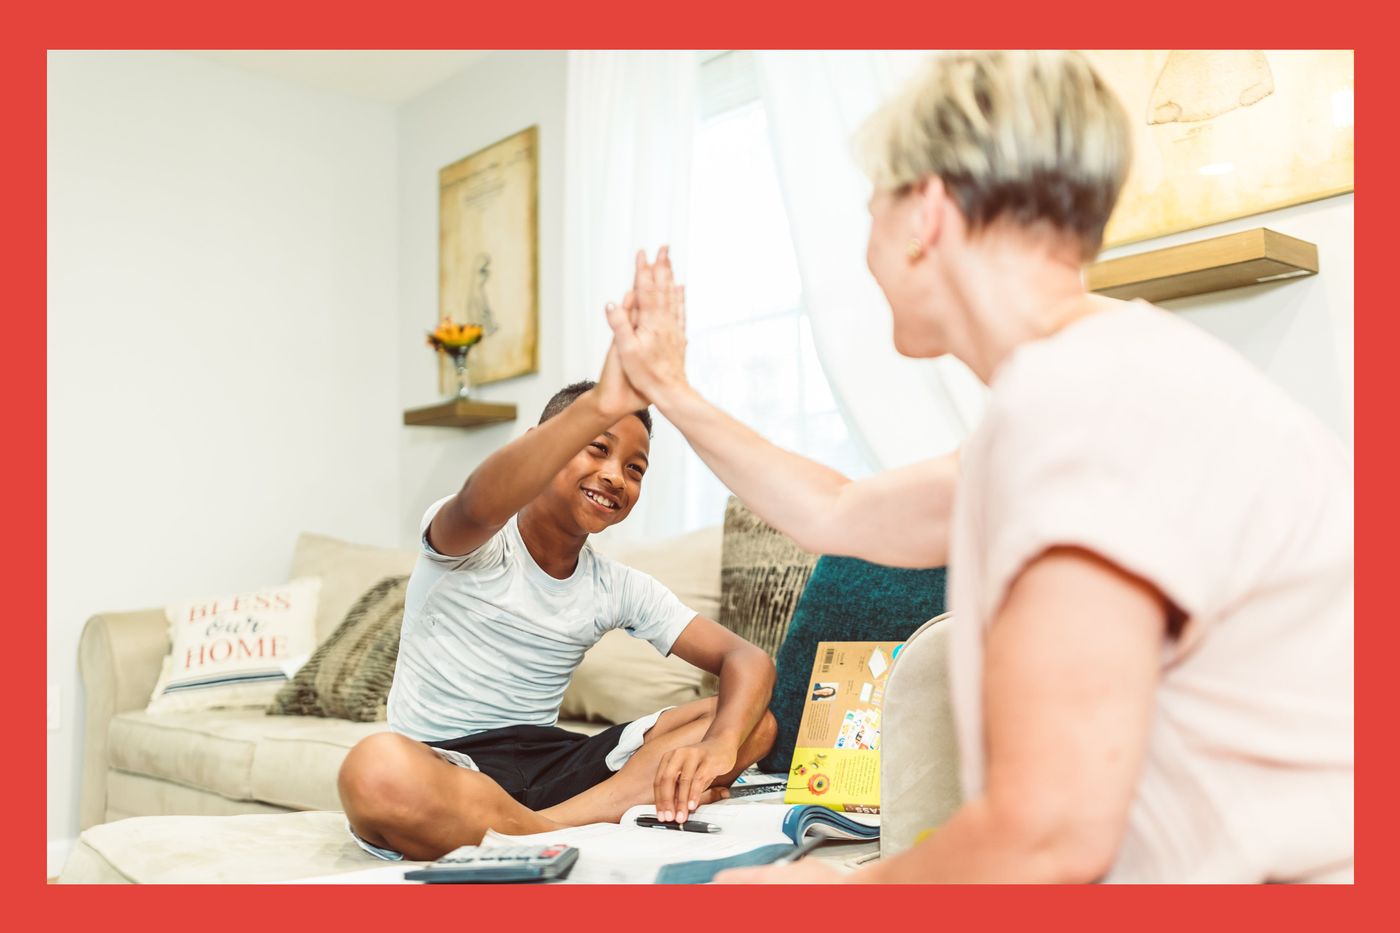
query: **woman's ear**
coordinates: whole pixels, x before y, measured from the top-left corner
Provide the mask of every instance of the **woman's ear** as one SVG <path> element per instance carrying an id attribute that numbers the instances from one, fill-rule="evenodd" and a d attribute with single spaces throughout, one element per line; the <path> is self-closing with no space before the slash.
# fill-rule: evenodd
<path id="1" fill-rule="evenodd" d="M 946 218 L 947 194 L 941 179 L 936 176 L 930 176 L 913 187 L 911 191 L 911 237 L 919 243 L 923 250 L 930 250 L 937 244 L 939 236 L 943 231 Z"/>

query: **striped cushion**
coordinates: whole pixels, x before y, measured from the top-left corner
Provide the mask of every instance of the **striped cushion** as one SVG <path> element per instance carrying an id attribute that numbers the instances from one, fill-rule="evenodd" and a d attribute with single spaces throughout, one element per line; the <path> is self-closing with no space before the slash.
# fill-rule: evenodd
<path id="1" fill-rule="evenodd" d="M 735 497 L 730 497 L 726 508 L 722 544 L 720 624 L 776 657 L 785 637 L 797 603 L 819 557 L 800 548 L 793 540 L 770 526 L 749 510 Z"/>
<path id="2" fill-rule="evenodd" d="M 268 711 L 268 715 L 297 715 L 344 719 L 360 722 L 385 721 L 387 699 L 393 680 L 409 576 L 386 577 L 367 590 L 351 608 L 341 623 L 290 681 L 282 687 Z"/>

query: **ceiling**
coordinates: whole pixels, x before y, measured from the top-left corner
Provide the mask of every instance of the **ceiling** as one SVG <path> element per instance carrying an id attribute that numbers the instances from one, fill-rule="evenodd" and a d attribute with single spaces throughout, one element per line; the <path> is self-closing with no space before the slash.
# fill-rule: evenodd
<path id="1" fill-rule="evenodd" d="M 187 50 L 189 54 L 276 78 L 387 104 L 398 105 L 491 54 L 489 50 Z"/>

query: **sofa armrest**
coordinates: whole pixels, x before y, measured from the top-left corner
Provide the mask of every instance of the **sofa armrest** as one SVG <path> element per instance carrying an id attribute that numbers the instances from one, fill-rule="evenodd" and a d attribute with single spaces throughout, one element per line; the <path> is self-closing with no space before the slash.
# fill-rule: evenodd
<path id="1" fill-rule="evenodd" d="M 143 709 L 148 703 L 169 647 L 168 627 L 163 609 L 149 609 L 132 612 L 105 613 L 92 616 L 84 627 L 79 646 L 79 663 L 86 694 L 86 712 L 80 818 L 81 829 L 105 822 L 108 760 L 107 749 L 109 723 L 117 713 L 134 709 Z"/>
<path id="2" fill-rule="evenodd" d="M 958 751 L 948 683 L 948 638 L 952 624 L 951 613 L 944 613 L 920 627 L 906 642 L 893 663 L 886 682 L 881 729 L 881 856 L 886 859 L 911 847 L 921 832 L 942 825 L 961 803 Z"/>

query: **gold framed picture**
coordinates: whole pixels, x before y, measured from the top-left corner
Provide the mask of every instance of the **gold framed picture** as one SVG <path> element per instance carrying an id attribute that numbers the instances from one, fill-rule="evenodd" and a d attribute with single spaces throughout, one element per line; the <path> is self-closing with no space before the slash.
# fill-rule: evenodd
<path id="1" fill-rule="evenodd" d="M 538 372 L 538 126 L 533 126 L 440 169 L 439 317 L 460 324 L 475 324 L 483 329 L 482 338 L 467 358 L 473 386 Z M 444 392 L 454 376 L 449 360 L 440 354 L 439 383 Z"/>
<path id="2" fill-rule="evenodd" d="M 1120 245 L 1348 192 L 1354 189 L 1354 54 L 1352 50 L 1098 50 L 1087 53 L 1126 106 L 1133 129 L 1134 161 L 1117 206 L 1105 232 L 1104 247 Z"/>

